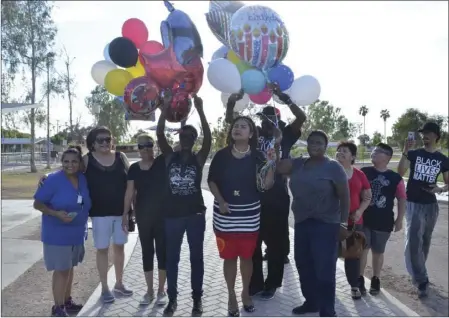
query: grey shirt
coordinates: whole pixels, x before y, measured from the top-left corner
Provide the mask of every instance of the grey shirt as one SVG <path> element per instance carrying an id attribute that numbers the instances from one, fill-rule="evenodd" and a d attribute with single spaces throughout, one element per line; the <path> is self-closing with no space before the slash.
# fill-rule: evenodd
<path id="1" fill-rule="evenodd" d="M 335 185 L 340 183 L 347 182 L 347 176 L 343 168 L 337 161 L 327 158 L 322 162 L 318 164 L 304 168 L 304 164 L 309 158 L 294 158 L 292 170 L 290 177 L 290 187 L 293 198 L 292 209 L 295 219 L 295 224 L 310 218 L 322 221 L 328 223 L 340 223 L 342 219 L 346 220 L 348 216 L 341 215 L 340 206 L 340 201 L 337 195 Z"/>

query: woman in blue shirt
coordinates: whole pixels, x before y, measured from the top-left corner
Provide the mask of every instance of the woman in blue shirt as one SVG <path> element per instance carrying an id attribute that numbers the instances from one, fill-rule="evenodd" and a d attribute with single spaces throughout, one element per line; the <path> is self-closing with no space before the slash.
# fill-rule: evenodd
<path id="1" fill-rule="evenodd" d="M 87 227 L 88 213 L 91 207 L 91 202 L 86 180 L 81 171 L 82 156 L 80 147 L 71 147 L 62 154 L 62 169 L 57 172 L 50 174 L 37 190 L 34 196 L 34 208 L 42 212 L 41 239 L 43 243 L 43 250 L 45 265 L 48 271 L 53 271 L 52 285 L 55 304 L 52 308 L 52 317 L 67 317 L 68 313 L 75 313 L 80 311 L 83 306 L 73 303 L 71 296 L 71 290 L 73 278 L 73 267 L 84 260 L 84 244 Z"/>

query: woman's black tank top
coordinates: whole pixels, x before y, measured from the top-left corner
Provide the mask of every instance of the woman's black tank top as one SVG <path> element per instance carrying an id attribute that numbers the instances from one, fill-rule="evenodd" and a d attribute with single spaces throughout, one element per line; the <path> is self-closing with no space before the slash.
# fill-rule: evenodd
<path id="1" fill-rule="evenodd" d="M 175 152 L 167 158 L 167 181 L 168 191 L 166 217 L 184 217 L 204 212 L 205 210 L 204 202 L 201 189 L 202 171 L 203 167 L 199 165 L 196 155 L 192 154 L 186 162 L 183 162 L 180 152 Z"/>
<path id="2" fill-rule="evenodd" d="M 127 180 L 127 174 L 125 166 L 121 157 L 120 152 L 115 152 L 115 162 L 110 166 L 102 166 L 94 157 L 92 153 L 88 153 L 88 165 L 85 174 L 88 184 L 92 205 L 89 216 L 93 217 L 116 216 L 120 216 L 123 214 L 124 202 L 124 198 L 126 190 Z"/>

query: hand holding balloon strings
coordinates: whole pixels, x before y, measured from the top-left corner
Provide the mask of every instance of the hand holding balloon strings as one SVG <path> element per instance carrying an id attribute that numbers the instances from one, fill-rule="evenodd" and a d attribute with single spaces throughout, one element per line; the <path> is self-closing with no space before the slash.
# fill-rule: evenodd
<path id="1" fill-rule="evenodd" d="M 281 91 L 280 86 L 276 83 L 271 83 L 269 84 L 268 85 L 271 90 L 272 90 L 273 94 L 277 96 L 283 103 L 289 105 L 293 103 L 289 95 Z"/>

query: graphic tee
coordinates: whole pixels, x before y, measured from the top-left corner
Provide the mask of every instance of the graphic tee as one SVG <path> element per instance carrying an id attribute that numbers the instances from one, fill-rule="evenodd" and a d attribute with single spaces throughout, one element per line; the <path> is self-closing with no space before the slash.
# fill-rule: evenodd
<path id="1" fill-rule="evenodd" d="M 288 125 L 281 129 L 282 134 L 282 138 L 280 146 L 280 158 L 285 159 L 290 158 L 291 149 L 301 135 L 301 131 L 295 132 L 291 125 Z M 282 174 L 276 174 L 275 178 L 275 182 L 272 188 L 262 194 L 262 202 L 268 200 L 272 202 L 279 201 L 279 197 L 281 196 L 285 199 L 288 194 L 286 179 Z M 269 138 L 264 135 L 263 131 L 259 128 L 259 137 L 258 142 L 259 150 L 263 153 L 266 159 L 267 152 L 270 148 L 274 138 Z"/>
<path id="2" fill-rule="evenodd" d="M 407 200 L 411 202 L 423 204 L 431 204 L 437 202 L 435 194 L 430 193 L 424 190 L 430 188 L 430 185 L 436 185 L 439 174 L 449 171 L 449 158 L 438 151 L 431 153 L 422 148 L 408 151 L 407 156 L 410 163 L 410 172 L 407 184 Z"/>

